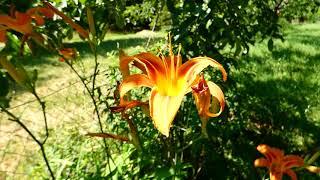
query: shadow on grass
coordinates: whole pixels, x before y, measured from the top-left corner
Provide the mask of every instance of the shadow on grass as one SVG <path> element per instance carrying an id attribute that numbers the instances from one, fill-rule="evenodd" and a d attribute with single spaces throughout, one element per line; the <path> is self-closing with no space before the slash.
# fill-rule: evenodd
<path id="1" fill-rule="evenodd" d="M 242 64 L 250 63 L 248 64 L 256 65 L 258 72 L 254 73 L 252 67 L 240 66 L 240 73 L 230 77 L 227 82 L 228 83 L 224 89 L 227 96 L 228 107 L 224 113 L 222 119 L 210 124 L 208 128 L 210 136 L 216 139 L 215 145 L 213 148 L 215 153 L 220 153 L 219 157 L 224 157 L 217 168 L 215 160 L 209 158 L 205 160 L 211 163 L 206 164 L 203 177 L 210 177 L 215 174 L 221 174 L 222 169 L 234 169 L 225 173 L 224 179 L 235 177 L 242 177 L 239 179 L 261 179 L 259 170 L 253 167 L 254 160 L 263 156 L 256 150 L 256 146 L 260 144 L 265 144 L 283 149 L 286 153 L 302 155 L 306 153 L 310 153 L 318 147 L 320 143 L 320 128 L 315 121 L 320 121 L 320 119 L 313 120 L 308 116 L 307 111 L 310 106 L 319 106 L 320 102 L 318 98 L 319 92 L 320 79 L 314 79 L 317 74 L 320 67 L 320 51 L 309 53 L 307 49 L 291 48 L 291 46 L 280 46 L 272 52 L 259 56 L 254 54 L 243 58 Z M 320 39 L 306 36 L 288 40 L 294 47 L 296 43 L 311 45 L 318 49 L 317 44 L 320 44 Z M 273 63 L 279 65 L 281 72 L 286 71 L 283 75 L 276 75 L 278 71 L 273 69 L 269 65 Z M 317 175 L 311 174 L 309 179 L 318 179 Z M 300 172 L 299 176 L 306 176 L 307 173 Z M 270 76 L 274 73 L 274 77 Z"/>

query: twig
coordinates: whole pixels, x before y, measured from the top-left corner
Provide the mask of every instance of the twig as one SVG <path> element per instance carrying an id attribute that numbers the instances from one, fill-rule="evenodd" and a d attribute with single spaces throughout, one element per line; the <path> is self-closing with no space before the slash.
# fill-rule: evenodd
<path id="1" fill-rule="evenodd" d="M 46 155 L 44 146 L 45 140 L 41 142 L 41 141 L 37 139 L 35 135 L 31 132 L 25 124 L 17 117 L 5 108 L 1 106 L 0 105 L 1 110 L 11 117 L 12 119 L 9 118 L 9 120 L 13 121 L 19 124 L 31 137 L 39 146 L 43 157 L 50 174 L 51 178 L 54 180 L 55 180 L 55 177 L 51 168 L 48 160 Z M 47 138 L 48 137 L 44 138 L 47 139 Z"/>
<path id="2" fill-rule="evenodd" d="M 104 132 L 101 120 L 100 114 L 98 108 L 98 106 L 93 94 L 90 90 L 85 80 L 77 71 L 72 65 L 69 61 L 65 61 L 67 65 L 68 65 L 81 81 L 86 90 L 90 97 L 94 106 L 94 110 L 98 120 L 100 131 L 101 133 L 105 133 Z M 108 157 L 108 162 L 110 157 L 111 161 L 115 164 L 114 160 L 112 158 L 110 153 L 105 139 L 102 139 L 104 144 L 105 150 L 106 153 Z M 110 164 L 109 166 L 110 171 L 111 169 Z M 109 164 L 111 163 L 107 163 Z"/>
<path id="3" fill-rule="evenodd" d="M 159 19 L 161 12 L 163 8 L 162 1 L 159 1 L 157 14 L 156 17 L 155 21 L 152 28 L 152 32 L 156 31 L 155 30 L 156 25 Z M 147 42 L 146 47 L 147 48 L 148 48 L 151 40 L 151 35 L 150 35 Z"/>

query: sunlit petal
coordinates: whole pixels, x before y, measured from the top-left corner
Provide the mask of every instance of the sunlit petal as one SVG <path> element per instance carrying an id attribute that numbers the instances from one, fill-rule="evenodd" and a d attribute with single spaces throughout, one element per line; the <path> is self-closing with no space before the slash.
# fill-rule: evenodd
<path id="1" fill-rule="evenodd" d="M 306 168 L 309 172 L 316 173 L 320 173 L 320 168 L 315 166 L 307 166 Z"/>
<path id="2" fill-rule="evenodd" d="M 208 84 L 209 90 L 211 95 L 217 99 L 220 105 L 220 108 L 218 112 L 216 114 L 215 112 L 213 113 L 209 111 L 209 107 L 206 111 L 207 116 L 214 117 L 216 117 L 220 115 L 224 109 L 225 105 L 225 102 L 224 95 L 222 91 L 219 86 L 214 83 L 210 81 L 206 84 Z M 215 104 L 212 103 L 213 109 L 215 109 Z"/>
<path id="3" fill-rule="evenodd" d="M 129 67 L 130 61 L 131 63 L 134 59 L 133 57 L 129 56 L 127 56 L 125 52 L 122 50 L 120 50 L 119 53 L 119 67 L 120 71 L 122 74 L 123 78 L 127 77 L 130 73 L 129 71 Z"/>
<path id="4" fill-rule="evenodd" d="M 268 174 L 270 174 L 270 180 L 282 180 L 283 174 L 282 172 L 272 172 L 272 171 Z"/>
<path id="5" fill-rule="evenodd" d="M 178 96 L 164 96 L 160 94 L 157 90 L 158 89 L 152 89 L 151 94 L 149 102 L 150 111 L 150 115 L 156 128 L 164 135 L 168 137 L 169 135 L 170 127 L 179 108 L 183 99 L 184 95 Z"/>
<path id="6" fill-rule="evenodd" d="M 227 78 L 227 74 L 225 70 L 222 65 L 213 59 L 212 59 L 208 57 L 196 57 L 198 58 L 193 58 L 189 60 L 185 63 L 181 65 L 178 71 L 178 76 L 181 77 L 185 77 L 188 82 L 189 87 L 193 82 L 198 74 L 204 69 L 208 66 L 216 67 L 219 68 L 222 73 L 224 82 Z"/>
<path id="7" fill-rule="evenodd" d="M 129 91 L 134 88 L 145 87 L 150 87 L 150 88 L 154 85 L 153 81 L 150 80 L 147 75 L 141 74 L 134 74 L 125 78 L 121 84 L 120 87 L 119 92 L 120 90 L 120 98 L 123 98 L 125 94 Z"/>
<path id="8" fill-rule="evenodd" d="M 269 167 L 270 165 L 270 163 L 267 159 L 263 158 L 258 158 L 260 159 L 256 159 L 254 162 L 254 166 L 257 167 Z"/>
<path id="9" fill-rule="evenodd" d="M 150 88 L 154 85 L 152 81 L 145 75 L 141 74 L 135 74 L 126 77 L 121 84 L 119 88 L 120 98 L 120 104 L 117 106 L 111 108 L 111 111 L 116 112 L 122 112 L 134 107 L 147 104 L 144 102 L 143 102 L 135 100 L 131 100 L 125 99 L 125 94 L 132 89 L 142 87 L 150 87 Z"/>

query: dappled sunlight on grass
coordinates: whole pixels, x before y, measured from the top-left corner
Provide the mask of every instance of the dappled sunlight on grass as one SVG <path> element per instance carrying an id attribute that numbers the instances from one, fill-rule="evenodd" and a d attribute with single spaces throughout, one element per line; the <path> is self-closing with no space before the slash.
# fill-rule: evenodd
<path id="1" fill-rule="evenodd" d="M 296 25 L 289 31 L 285 42 L 276 41 L 272 52 L 268 51 L 266 44 L 259 44 L 252 48 L 248 56 L 243 57 L 239 62 L 239 66 L 231 71 L 231 75 L 237 84 L 237 94 L 241 99 L 230 97 L 230 101 L 239 101 L 242 105 L 236 110 L 239 120 L 243 119 L 257 125 L 257 131 L 264 131 L 264 133 L 279 134 L 279 138 L 289 142 L 293 141 L 298 145 L 300 150 L 305 150 L 319 143 L 318 137 L 320 130 L 319 121 L 320 123 L 320 110 L 319 89 L 320 83 L 319 79 L 320 75 L 320 45 L 320 30 L 318 25 Z M 274 138 L 270 138 L 270 144 L 275 143 Z M 260 129 L 261 126 L 264 127 L 272 126 L 272 128 Z M 286 136 L 283 135 L 283 130 L 286 130 Z M 247 112 L 242 111 L 246 108 Z"/>

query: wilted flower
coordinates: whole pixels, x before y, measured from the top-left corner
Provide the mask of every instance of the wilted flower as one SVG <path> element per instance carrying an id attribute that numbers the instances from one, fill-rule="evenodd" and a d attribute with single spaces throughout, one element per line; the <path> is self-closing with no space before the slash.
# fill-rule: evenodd
<path id="1" fill-rule="evenodd" d="M 196 105 L 202 124 L 202 131 L 205 136 L 207 136 L 206 126 L 209 118 L 211 117 L 215 117 L 219 116 L 222 112 L 224 108 L 225 104 L 224 94 L 223 93 L 219 86 L 218 86 L 214 83 L 210 81 L 206 82 L 203 75 L 197 77 L 195 81 L 197 85 L 191 86 Z M 218 112 L 211 112 L 215 110 L 217 104 L 212 103 L 212 99 L 211 96 L 217 99 L 220 104 L 220 108 Z"/>
<path id="2" fill-rule="evenodd" d="M 62 57 L 59 58 L 59 61 L 64 62 L 66 60 L 68 60 L 75 59 L 77 55 L 77 51 L 73 48 L 63 48 L 58 51 L 59 53 Z"/>
<path id="3" fill-rule="evenodd" d="M 216 67 L 219 68 L 223 76 L 223 80 L 226 80 L 227 76 L 225 69 L 216 61 L 208 57 L 200 57 L 192 58 L 182 65 L 182 59 L 180 53 L 180 49 L 177 56 L 174 56 L 171 45 L 169 42 L 169 56 L 165 57 L 162 55 L 156 56 L 151 53 L 142 53 L 132 56 L 128 56 L 122 53 L 120 55 L 120 69 L 124 78 L 124 79 L 119 88 L 120 94 L 120 104 L 117 109 L 127 109 L 129 105 L 131 107 L 139 105 L 138 101 L 130 101 L 125 98 L 126 93 L 132 89 L 144 86 L 152 89 L 149 101 L 150 115 L 156 128 L 164 135 L 169 136 L 170 127 L 179 108 L 185 94 L 192 91 L 191 87 L 198 83 L 197 76 L 202 70 L 208 66 Z M 135 66 L 144 72 L 143 74 L 136 74 L 130 75 L 129 70 L 129 63 L 133 61 Z M 208 106 L 208 102 L 204 102 L 200 98 L 198 104 L 204 103 Z M 210 88 L 210 93 L 214 96 L 221 93 L 212 93 Z M 218 100 L 222 100 L 221 98 L 217 98 Z"/>

